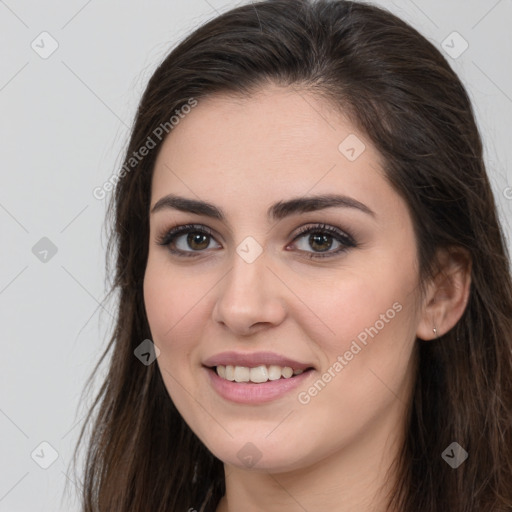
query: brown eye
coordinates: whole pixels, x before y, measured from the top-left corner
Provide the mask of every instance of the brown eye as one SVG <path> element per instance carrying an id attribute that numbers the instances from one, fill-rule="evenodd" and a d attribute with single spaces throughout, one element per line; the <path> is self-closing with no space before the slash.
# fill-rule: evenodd
<path id="1" fill-rule="evenodd" d="M 356 247 L 356 243 L 351 236 L 337 228 L 321 224 L 302 228 L 299 234 L 295 237 L 294 242 L 300 239 L 300 243 L 295 243 L 299 250 L 303 252 L 308 253 L 308 257 L 313 258 L 319 258 L 333 256 L 346 251 L 351 248 Z M 336 243 L 335 250 L 330 250 L 333 246 Z"/>
<path id="2" fill-rule="evenodd" d="M 209 248 L 211 242 L 214 240 L 212 232 L 206 227 L 199 225 L 185 225 L 175 227 L 158 237 L 157 244 L 168 247 L 171 253 L 181 256 L 194 256 L 203 251 Z"/>
<path id="3" fill-rule="evenodd" d="M 321 234 L 311 234 L 309 238 L 308 242 L 312 248 L 321 252 L 327 251 L 331 248 L 333 240 L 331 235 Z"/>
<path id="4" fill-rule="evenodd" d="M 192 232 L 187 235 L 187 243 L 189 247 L 195 250 L 203 250 L 207 248 L 209 244 L 210 240 L 209 235 L 197 232 Z"/>

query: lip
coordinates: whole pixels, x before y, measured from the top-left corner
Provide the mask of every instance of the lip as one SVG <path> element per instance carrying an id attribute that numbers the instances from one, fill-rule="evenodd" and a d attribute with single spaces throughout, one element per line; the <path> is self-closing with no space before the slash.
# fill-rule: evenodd
<path id="1" fill-rule="evenodd" d="M 256 405 L 275 400 L 289 393 L 305 382 L 315 371 L 311 369 L 300 374 L 287 379 L 283 378 L 273 381 L 268 381 L 264 383 L 255 383 L 245 382 L 239 383 L 221 378 L 216 372 L 214 368 L 204 367 L 204 371 L 208 374 L 209 381 L 214 390 L 224 399 L 235 403 Z"/>
<path id="2" fill-rule="evenodd" d="M 217 354 L 203 361 L 203 365 L 210 368 L 220 365 L 227 365 L 251 367 L 255 367 L 261 365 L 275 365 L 283 367 L 290 367 L 293 369 L 305 370 L 311 368 L 315 368 L 311 364 L 299 362 L 273 352 L 263 352 L 245 353 L 230 351 Z"/>

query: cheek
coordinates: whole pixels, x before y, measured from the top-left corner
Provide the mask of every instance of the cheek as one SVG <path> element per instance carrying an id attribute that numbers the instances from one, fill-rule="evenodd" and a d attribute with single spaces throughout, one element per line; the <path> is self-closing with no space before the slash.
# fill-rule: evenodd
<path id="1" fill-rule="evenodd" d="M 170 265 L 165 259 L 156 255 L 148 260 L 143 286 L 146 312 L 153 342 L 161 350 L 157 361 L 167 388 L 173 399 L 179 397 L 183 390 L 178 383 L 187 384 L 187 390 L 192 385 L 200 359 L 200 349 L 199 342 L 210 317 L 211 301 L 209 295 L 216 281 L 214 276 L 209 276 L 205 273 Z"/>
<path id="2" fill-rule="evenodd" d="M 367 262 L 360 260 L 361 266 L 339 274 L 338 277 L 309 288 L 308 301 L 323 323 L 316 320 L 302 324 L 308 331 L 308 336 L 323 351 L 321 375 L 329 390 L 320 397 L 321 383 L 314 389 L 303 389 L 302 403 L 306 403 L 310 398 L 328 409 L 330 401 L 335 400 L 344 405 L 343 410 L 364 410 L 369 414 L 371 410 L 377 410 L 395 396 L 388 389 L 398 390 L 405 389 L 404 383 L 410 369 L 411 353 L 414 347 L 416 314 L 414 301 L 417 284 L 417 273 L 413 251 L 402 250 L 400 254 L 388 252 Z M 305 287 L 309 281 L 302 281 Z"/>
<path id="3" fill-rule="evenodd" d="M 314 400 L 318 409 L 331 410 L 330 404 L 336 401 L 339 406 L 337 420 L 344 424 L 347 420 L 345 411 L 359 411 L 361 421 L 365 421 L 392 404 L 398 394 L 405 402 L 407 389 L 406 382 L 410 375 L 412 352 L 414 348 L 416 313 L 414 301 L 417 275 L 413 259 L 397 257 L 398 265 L 392 257 L 388 259 L 388 264 L 369 266 L 362 272 L 347 274 L 330 288 L 330 301 L 326 301 L 324 292 L 318 291 L 318 302 L 321 306 L 322 318 L 335 334 L 323 337 L 323 347 L 326 357 L 320 376 L 328 391 L 323 393 L 324 386 L 321 382 L 314 388 L 304 389 L 301 403 L 306 404 Z"/>
<path id="4" fill-rule="evenodd" d="M 169 394 L 178 408 L 187 406 L 187 394 L 182 390 L 191 388 L 191 379 L 193 373 L 190 368 L 190 364 L 201 323 L 199 317 L 201 309 L 198 294 L 191 285 L 193 280 L 183 272 L 173 271 L 169 265 L 149 260 L 144 279 L 144 297 L 146 312 L 153 341 L 160 351 L 157 361 L 163 380 Z"/>
<path id="5" fill-rule="evenodd" d="M 144 279 L 144 298 L 147 317 L 153 341 L 160 351 L 157 361 L 169 393 L 174 389 L 175 378 L 180 382 L 187 378 L 189 363 L 184 364 L 189 358 L 194 345 L 194 339 L 197 339 L 197 330 L 201 322 L 198 318 L 201 308 L 198 302 L 198 294 L 194 293 L 191 278 L 172 270 L 168 265 L 160 265 L 149 260 Z"/>
<path id="6" fill-rule="evenodd" d="M 167 265 L 156 257 L 152 260 L 150 256 L 146 270 L 144 280 L 144 301 L 151 332 L 156 341 L 165 344 L 169 338 L 180 339 L 175 334 L 182 324 L 199 311 L 199 300 L 201 294 L 194 279 L 193 274 L 173 269 L 170 265 Z"/>
<path id="7" fill-rule="evenodd" d="M 374 272 L 370 270 L 363 273 L 354 273 L 346 275 L 326 286 L 319 285 L 312 289 L 310 282 L 307 302 L 315 314 L 308 323 L 310 334 L 317 333 L 312 339 L 317 339 L 321 332 L 321 337 L 332 349 L 341 350 L 348 350 L 351 341 L 359 337 L 361 341 L 370 336 L 369 331 L 376 335 L 375 328 L 378 332 L 389 330 L 397 323 L 403 324 L 404 317 L 410 316 L 405 311 L 410 291 L 414 286 L 414 282 L 409 275 L 396 275 L 391 279 L 379 272 Z M 308 285 L 304 280 L 304 286 Z"/>
<path id="8" fill-rule="evenodd" d="M 163 334 L 171 328 L 175 322 L 176 309 L 179 305 L 176 295 L 169 286 L 171 284 L 165 272 L 158 271 L 157 266 L 153 264 L 148 263 L 144 279 L 144 299 L 146 312 L 153 339 L 157 344 L 163 340 Z M 175 288 L 176 284 L 174 281 L 173 285 Z"/>

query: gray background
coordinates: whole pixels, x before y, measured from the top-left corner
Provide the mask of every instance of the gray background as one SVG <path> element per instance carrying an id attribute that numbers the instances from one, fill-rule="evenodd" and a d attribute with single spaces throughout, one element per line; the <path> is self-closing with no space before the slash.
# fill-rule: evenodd
<path id="1" fill-rule="evenodd" d="M 2 239 L 0 274 L 0 321 L 2 337 L 0 364 L 0 511 L 79 511 L 74 493 L 80 485 L 80 476 L 69 471 L 70 459 L 89 400 L 80 401 L 83 385 L 103 350 L 112 323 L 113 303 L 105 303 L 104 264 L 105 241 L 103 230 L 106 201 L 93 198 L 92 190 L 110 177 L 120 163 L 138 100 L 150 75 L 172 45 L 203 22 L 243 2 L 219 0 L 182 0 L 141 2 L 80 0 L 39 2 L 0 0 L 0 126 L 2 182 L 0 193 L 0 220 Z M 475 106 L 486 149 L 486 159 L 507 236 L 512 218 L 512 188 L 510 129 L 512 113 L 511 31 L 512 1 L 382 0 L 376 3 L 387 7 L 413 25 L 437 46 L 452 45 L 451 52 L 463 50 L 461 38 L 450 36 L 456 30 L 470 45 L 458 58 L 447 57 L 467 87 Z M 57 51 L 43 59 L 52 45 L 58 43 Z M 48 238 L 58 251 L 53 254 L 43 237 Z M 66 480 L 69 492 L 63 493 Z"/>

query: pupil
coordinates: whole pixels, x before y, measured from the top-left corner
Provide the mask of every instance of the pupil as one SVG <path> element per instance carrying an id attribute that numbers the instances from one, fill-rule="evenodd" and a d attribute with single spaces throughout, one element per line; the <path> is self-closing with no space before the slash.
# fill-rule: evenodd
<path id="1" fill-rule="evenodd" d="M 188 242 L 191 247 L 197 249 L 203 249 L 207 248 L 209 243 L 208 240 L 208 235 L 203 234 L 199 233 L 189 233 L 187 242 Z M 195 246 L 196 241 L 197 241 L 199 246 Z M 201 239 L 203 239 L 203 244 L 201 244 Z"/>
<path id="2" fill-rule="evenodd" d="M 310 243 L 315 244 L 319 241 L 321 243 L 323 240 L 324 246 L 324 247 L 317 250 L 324 251 L 325 251 L 329 249 L 332 245 L 332 238 L 330 241 L 330 235 L 320 234 L 313 234 L 311 235 L 310 236 Z M 325 246 L 326 243 L 327 246 Z"/>

